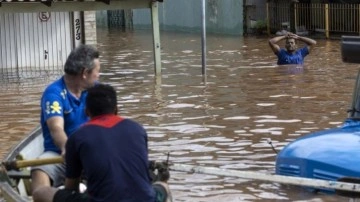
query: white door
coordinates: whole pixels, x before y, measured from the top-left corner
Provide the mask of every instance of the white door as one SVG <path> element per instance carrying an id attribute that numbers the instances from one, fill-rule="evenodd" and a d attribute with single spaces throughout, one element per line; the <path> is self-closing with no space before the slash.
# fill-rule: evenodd
<path id="1" fill-rule="evenodd" d="M 49 70 L 57 67 L 62 68 L 67 56 L 71 52 L 72 46 L 70 16 L 70 12 L 40 12 L 38 13 L 32 13 L 16 14 L 16 24 L 19 25 L 17 29 L 17 51 L 19 55 L 18 60 L 18 68 L 27 68 L 43 70 Z"/>
<path id="2" fill-rule="evenodd" d="M 0 41 L 1 45 L 0 58 L 0 68 L 11 68 L 11 71 L 26 72 L 57 70 L 62 69 L 67 57 L 71 50 L 73 45 L 72 32 L 72 25 L 70 16 L 70 12 L 40 12 L 38 13 L 10 13 L 0 14 Z"/>
<path id="3" fill-rule="evenodd" d="M 0 14 L 0 47 L 1 45 L 0 54 L 0 68 L 4 69 L 7 68 L 16 68 L 17 66 L 17 62 L 16 43 L 14 35 L 16 32 L 16 28 L 13 23 L 14 23 L 15 14 L 10 13 Z"/>

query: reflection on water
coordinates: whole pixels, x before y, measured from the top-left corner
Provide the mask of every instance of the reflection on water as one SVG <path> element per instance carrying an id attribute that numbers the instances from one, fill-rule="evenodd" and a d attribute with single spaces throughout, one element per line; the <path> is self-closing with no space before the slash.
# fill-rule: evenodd
<path id="1" fill-rule="evenodd" d="M 326 128 L 335 127 L 342 123 L 346 116 L 346 111 L 350 104 L 352 91 L 358 67 L 340 62 L 339 41 L 318 40 L 318 44 L 306 59 L 304 67 L 294 66 L 276 66 L 276 57 L 268 47 L 267 38 L 254 38 L 207 36 L 207 75 L 205 84 L 201 72 L 201 37 L 196 34 L 162 33 L 162 77 L 154 77 L 151 33 L 146 31 L 127 32 L 113 31 L 98 31 L 98 47 L 101 52 L 102 72 L 101 81 L 115 86 L 118 92 L 118 103 L 121 115 L 132 118 L 142 123 L 149 132 L 150 159 L 165 160 L 169 151 L 171 162 L 266 173 L 274 173 L 275 153 L 267 141 L 271 140 L 277 151 L 289 142 L 307 133 Z M 347 198 L 312 193 L 296 187 L 236 178 L 177 172 L 172 172 L 170 184 L 176 201 L 348 201 Z M 37 124 L 39 119 L 39 101 L 41 93 L 45 86 L 56 77 L 18 80 L 3 80 L 0 101 L 0 130 L 1 134 L 0 149 L 2 156 Z"/>

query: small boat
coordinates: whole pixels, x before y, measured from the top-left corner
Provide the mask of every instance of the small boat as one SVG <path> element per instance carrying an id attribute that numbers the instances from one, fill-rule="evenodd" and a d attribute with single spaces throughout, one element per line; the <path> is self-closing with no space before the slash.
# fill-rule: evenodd
<path id="1" fill-rule="evenodd" d="M 320 131 L 309 134 L 299 138 L 285 146 L 277 155 L 275 173 L 281 175 L 308 178 L 337 181 L 344 181 L 356 183 L 360 183 L 360 70 L 357 77 L 352 100 L 352 104 L 349 111 L 349 116 L 340 127 Z M 358 55 L 360 51 L 360 37 L 348 36 L 342 36 L 342 57 L 344 62 L 355 63 L 360 63 Z M 331 192 L 336 191 L 329 189 L 317 189 L 318 191 Z"/>
<path id="2" fill-rule="evenodd" d="M 25 167 L 18 170 L 7 170 L 3 165 L 0 171 L 0 197 L 4 198 L 6 202 L 25 202 L 32 201 L 30 194 L 30 167 Z M 4 157 L 3 162 L 12 162 L 29 159 L 34 159 L 43 152 L 43 139 L 41 127 L 40 126 L 33 129 L 27 137 L 26 137 L 18 144 Z"/>
<path id="3" fill-rule="evenodd" d="M 31 183 L 30 166 L 34 166 L 48 164 L 60 163 L 63 161 L 62 157 L 58 157 L 46 159 L 36 159 L 43 151 L 43 137 L 41 127 L 38 126 L 26 137 L 18 144 L 4 157 L 3 162 L 0 166 L 0 202 L 3 198 L 7 202 L 28 202 L 33 201 L 31 195 Z M 171 201 L 171 192 L 168 187 L 164 182 L 167 182 L 169 178 L 168 166 L 168 162 L 160 162 L 150 161 L 149 169 L 151 176 L 154 180 L 154 184 L 164 188 L 165 189 L 163 194 L 167 194 L 167 201 Z M 86 185 L 81 183 L 79 189 L 85 191 Z"/>

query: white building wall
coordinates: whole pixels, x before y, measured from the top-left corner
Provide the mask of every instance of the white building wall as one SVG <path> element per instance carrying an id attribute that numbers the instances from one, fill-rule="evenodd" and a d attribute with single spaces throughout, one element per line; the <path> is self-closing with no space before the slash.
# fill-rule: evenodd
<path id="1" fill-rule="evenodd" d="M 85 44 L 96 46 L 97 42 L 96 27 L 96 12 L 94 11 L 85 11 L 84 13 L 84 17 L 85 35 Z"/>
<path id="2" fill-rule="evenodd" d="M 0 41 L 1 45 L 0 54 L 0 67 L 2 68 L 11 67 L 15 67 L 17 66 L 17 62 L 16 43 L 14 35 L 15 32 L 16 34 L 16 29 L 17 25 L 15 24 L 14 23 L 15 14 L 7 14 L 9 13 L 0 15 Z"/>
<path id="3" fill-rule="evenodd" d="M 201 28 L 202 21 L 201 16 L 202 0 L 166 0 L 162 3 L 159 3 L 159 19 L 161 26 L 159 27 L 163 30 L 185 31 L 194 32 L 201 32 L 202 26 Z M 237 35 L 243 33 L 243 1 L 237 0 L 205 0 L 206 14 L 206 28 L 208 33 L 212 33 L 233 34 Z M 133 20 L 135 28 L 151 28 L 151 24 L 150 11 L 147 9 L 135 9 L 133 12 Z"/>
<path id="4" fill-rule="evenodd" d="M 41 13 L 10 13 L 0 14 L 0 39 L 1 43 L 0 60 L 0 68 L 10 68 L 17 71 L 31 71 L 53 69 L 57 67 L 61 68 L 65 62 L 67 57 L 71 50 L 73 41 L 70 19 L 71 16 L 69 12 L 59 12 Z"/>

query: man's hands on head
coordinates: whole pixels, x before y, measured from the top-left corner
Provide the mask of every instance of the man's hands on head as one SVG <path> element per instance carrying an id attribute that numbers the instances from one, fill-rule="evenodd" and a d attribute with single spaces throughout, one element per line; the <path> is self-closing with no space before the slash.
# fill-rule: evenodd
<path id="1" fill-rule="evenodd" d="M 301 37 L 296 34 L 289 32 L 288 32 L 286 36 L 287 38 L 298 39 Z"/>

